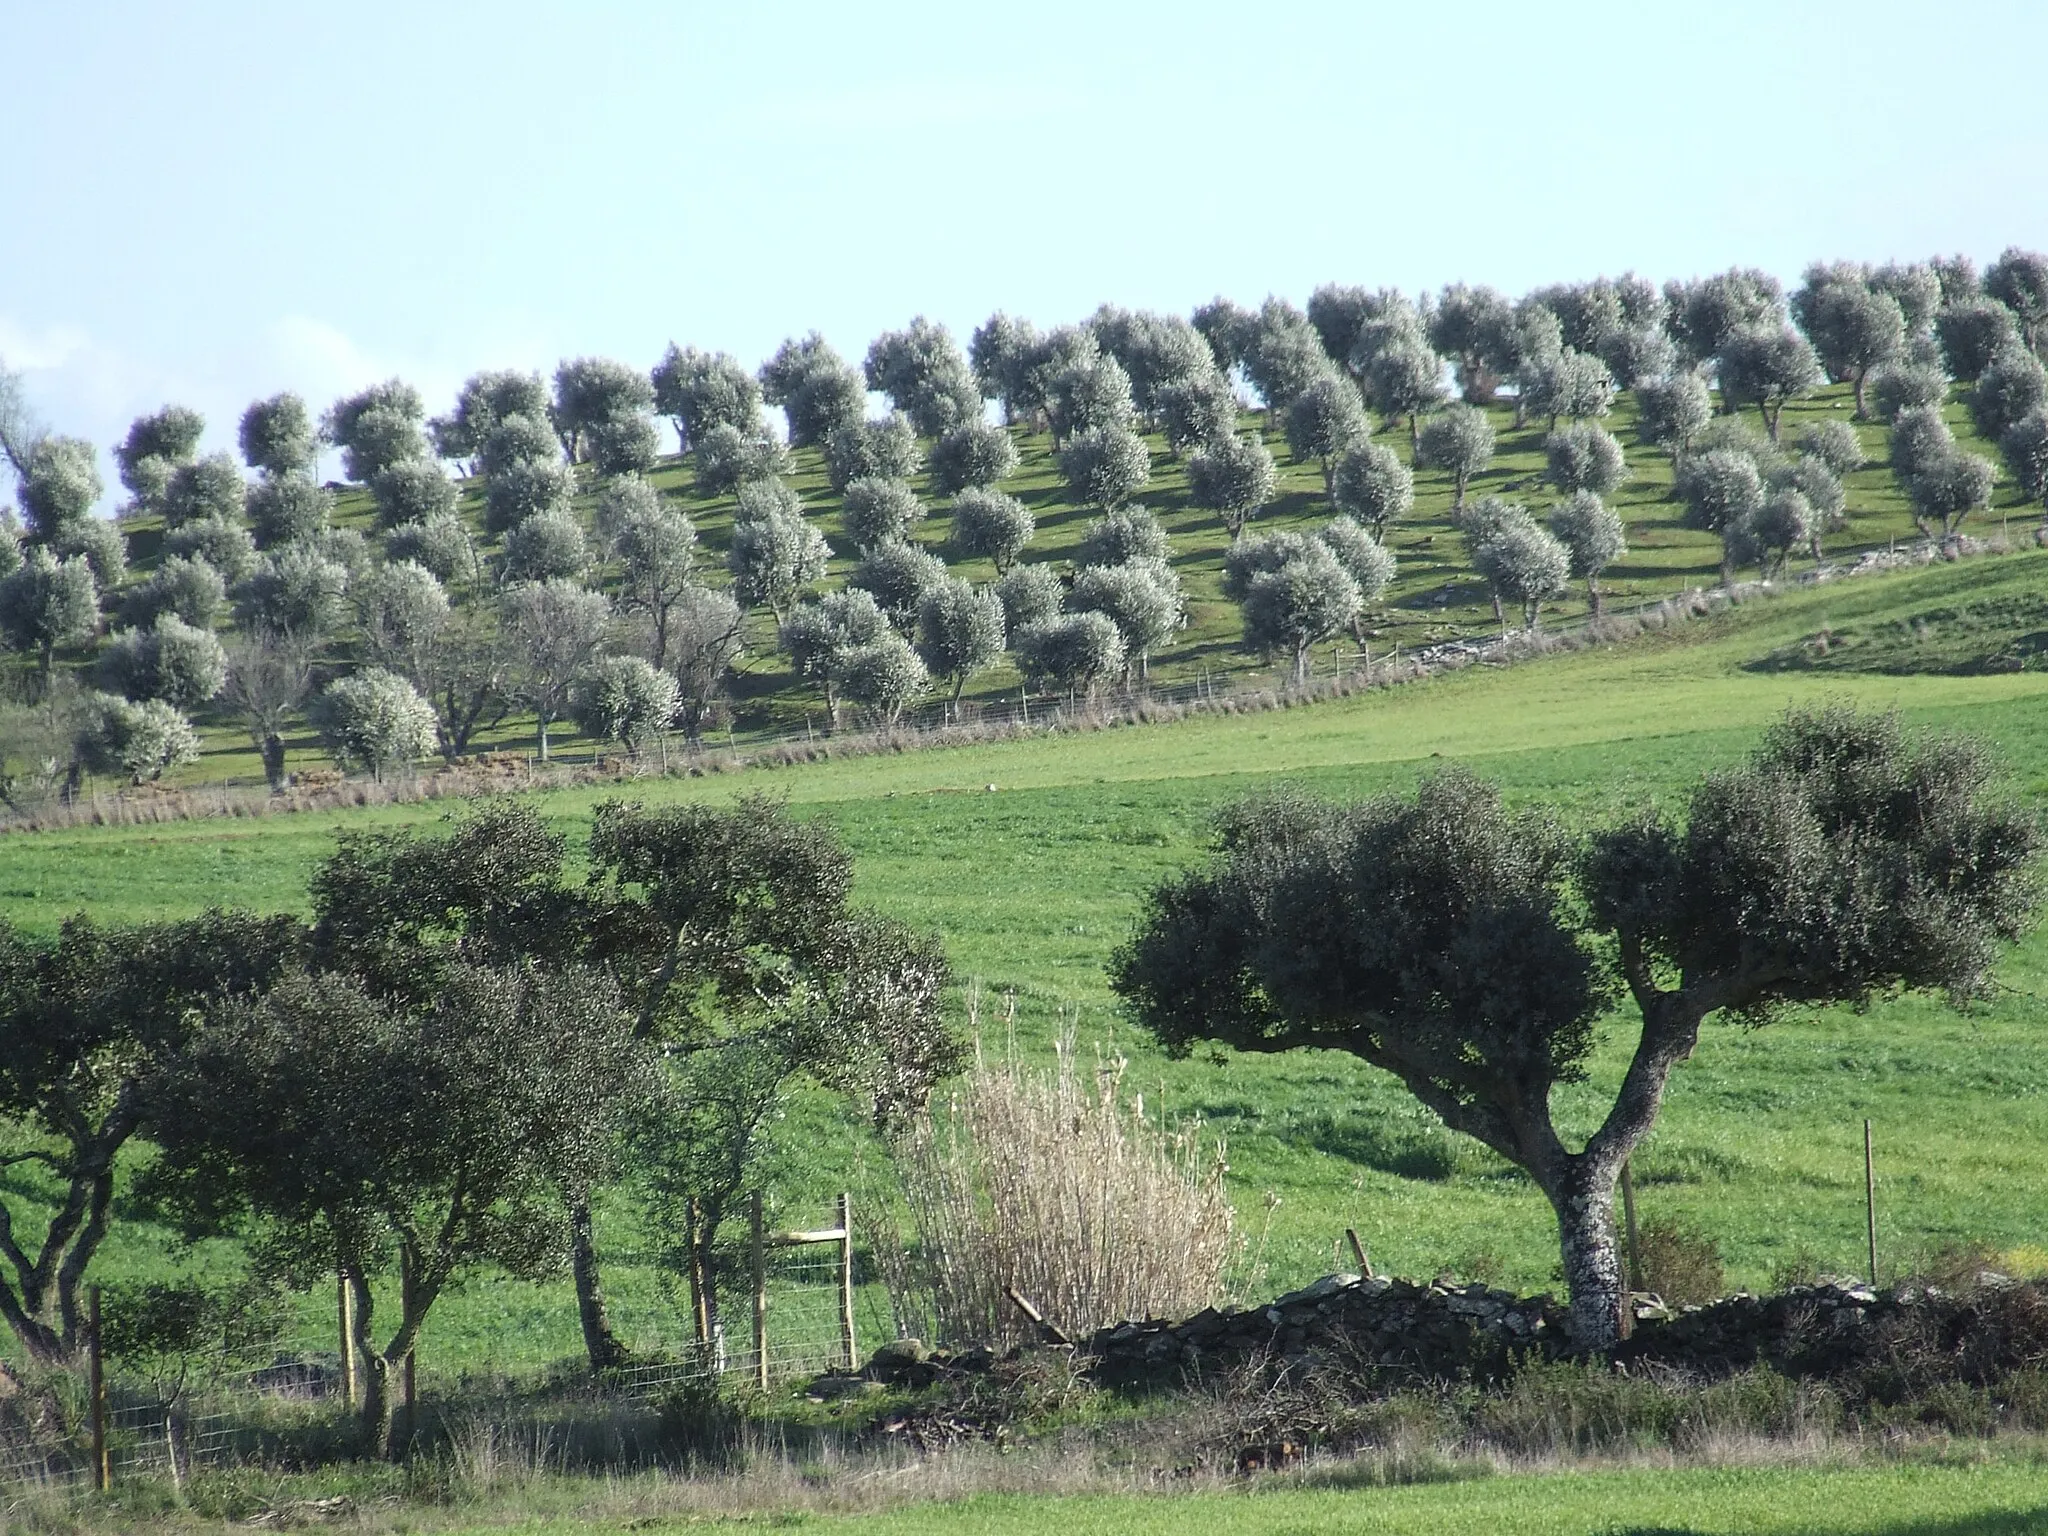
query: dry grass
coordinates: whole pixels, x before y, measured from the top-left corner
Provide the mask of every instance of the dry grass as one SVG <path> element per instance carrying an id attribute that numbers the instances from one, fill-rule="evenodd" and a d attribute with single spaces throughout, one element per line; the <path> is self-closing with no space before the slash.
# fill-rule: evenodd
<path id="1" fill-rule="evenodd" d="M 977 1045 L 976 1062 L 944 1112 L 916 1128 L 901 1158 L 904 1191 L 916 1229 L 917 1248 L 899 1282 L 898 1319 L 929 1318 L 933 1335 L 949 1343 L 998 1344 L 1021 1340 L 1031 1329 L 1003 1295 L 1012 1285 L 1072 1338 L 1128 1318 L 1190 1315 L 1221 1298 L 1226 1274 L 1242 1247 L 1224 1185 L 1223 1147 L 1196 1122 L 1172 1125 L 1146 1115 L 1142 1094 L 1126 1092 L 1124 1058 L 1098 1052 L 1091 1071 L 1080 1064 L 1070 1023 L 1059 1042 L 1052 1072 L 1031 1071 L 1011 1056 L 992 1062 Z M 978 1024 L 978 995 L 969 1007 Z"/>

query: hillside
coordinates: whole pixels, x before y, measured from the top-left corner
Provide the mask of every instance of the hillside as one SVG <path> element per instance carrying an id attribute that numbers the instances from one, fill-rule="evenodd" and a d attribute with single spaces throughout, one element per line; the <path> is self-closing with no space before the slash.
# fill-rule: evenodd
<path id="1" fill-rule="evenodd" d="M 1244 649 L 1241 611 L 1222 593 L 1222 561 L 1230 541 L 1217 516 L 1192 502 L 1186 463 L 1149 435 L 1153 479 L 1138 501 L 1158 515 L 1169 535 L 1171 563 L 1183 583 L 1188 626 L 1151 659 L 1152 687 L 1206 680 L 1215 686 L 1286 679 L 1287 661 Z M 1389 527 L 1385 542 L 1400 564 L 1395 581 L 1365 617 L 1367 644 L 1377 658 L 1446 640 L 1497 632 L 1486 587 L 1469 567 L 1466 544 L 1452 524 L 1450 476 L 1417 467 L 1413 510 Z M 1638 440 L 1635 397 L 1625 391 L 1604 423 L 1626 448 L 1628 480 L 1607 500 L 1625 525 L 1629 549 L 1601 578 L 1611 608 L 1618 609 L 1719 580 L 1718 541 L 1684 526 L 1667 454 Z M 719 736 L 739 743 L 826 729 L 823 697 L 776 648 L 774 620 L 758 609 L 747 620 L 748 649 L 729 681 L 730 716 Z M 1022 560 L 1070 573 L 1094 510 L 1075 504 L 1056 470 L 1050 437 L 1013 428 L 1020 463 L 999 486 L 1031 507 L 1038 529 Z M 1887 428 L 1871 422 L 1854 424 L 1867 462 L 1845 477 L 1847 524 L 1825 540 L 1829 561 L 1919 538 L 1903 490 L 1887 465 Z M 1510 497 L 1542 515 L 1557 496 L 1543 480 L 1545 421 L 1515 429 L 1510 407 L 1488 408 L 1499 441 L 1491 466 L 1473 479 L 1469 495 Z M 660 459 L 647 479 L 698 529 L 698 579 L 724 585 L 735 503 L 731 495 L 702 496 L 689 457 Z M 1277 494 L 1252 525 L 1253 532 L 1314 529 L 1333 512 L 1316 461 L 1292 461 L 1273 412 L 1247 412 L 1239 425 L 1262 433 L 1280 462 Z M 169 782 L 262 784 L 261 764 L 238 718 L 218 699 L 193 714 L 205 746 L 199 762 L 172 771 Z M 857 558 L 818 449 L 800 449 L 788 481 L 833 548 L 825 591 L 842 584 Z M 1853 392 L 1845 385 L 1828 387 L 1785 408 L 1781 434 L 1788 449 L 1813 422 L 1850 420 Z M 912 534 L 917 547 L 950 555 L 951 517 L 927 466 L 911 480 L 930 513 Z M 1011 656 L 968 682 L 965 709 L 1015 705 L 1023 682 Z M 2015 486 L 2000 484 L 1991 509 L 1966 527 L 1977 535 L 2031 526 L 2038 512 Z M 162 519 L 142 516 L 127 523 L 131 584 L 145 580 L 161 559 Z M 532 751 L 532 715 L 515 707 L 472 746 L 474 750 Z M 335 523 L 376 540 L 374 503 L 367 490 L 343 488 L 336 501 Z M 302 718 L 285 736 L 289 770 L 326 770 L 328 755 Z M 488 560 L 503 544 L 483 530 L 483 483 L 462 481 L 459 511 Z M 1589 612 L 1582 582 L 1542 609 L 1544 627 L 1569 626 Z M 1357 643 L 1345 636 L 1318 649 L 1317 671 L 1356 667 Z M 599 749 L 564 719 L 552 731 L 556 751 L 573 760 Z M 1945 412 L 1961 445 L 1986 453 L 1960 397 Z M 598 484 L 586 468 L 573 515 L 591 532 Z M 997 574 L 987 559 L 954 561 L 951 574 L 982 584 Z M 327 652 L 328 668 L 346 670 L 357 650 L 345 634 Z M 60 652 L 62 665 L 88 677 L 92 651 Z M 1403 430 L 1379 434 L 1405 462 L 1412 456 Z M 598 586 L 617 592 L 618 567 L 607 564 L 595 574 Z M 451 593 L 458 603 L 490 600 L 489 590 L 467 596 L 458 585 Z"/>
<path id="2" fill-rule="evenodd" d="M 861 896 L 888 912 L 940 931 L 959 975 L 1018 995 L 1021 1042 L 1041 1048 L 1065 1009 L 1078 1009 L 1081 1037 L 1125 1051 L 1150 1103 L 1202 1118 L 1228 1141 L 1232 1194 L 1274 1287 L 1329 1270 L 1348 1224 L 1388 1268 L 1423 1275 L 1444 1267 L 1531 1289 L 1552 1285 L 1555 1231 L 1540 1195 L 1490 1155 L 1440 1129 L 1389 1081 L 1348 1059 L 1310 1054 L 1170 1062 L 1113 1015 L 1101 968 L 1150 882 L 1198 857 L 1217 806 L 1279 776 L 1340 796 L 1407 784 L 1436 757 L 1468 761 L 1519 800 L 1590 819 L 1642 798 L 1668 798 L 1703 769 L 1734 760 L 1787 702 L 1835 697 L 1900 709 L 1915 723 L 1978 733 L 2000 750 L 2030 802 L 2048 802 L 2048 678 L 1955 663 L 1958 648 L 1991 658 L 2023 636 L 1991 616 L 2028 613 L 2048 578 L 2048 553 L 2030 551 L 1788 593 L 1637 640 L 1308 708 L 721 776 L 647 781 L 634 791 L 656 802 L 769 790 L 832 822 L 855 855 Z M 1755 1285 L 1801 1264 L 1855 1270 L 1862 1240 L 1860 1121 L 1876 1121 L 1882 1242 L 1890 1263 L 1963 1241 L 1982 1241 L 2033 1264 L 2048 1113 L 2036 1015 L 2048 974 L 2048 935 L 2037 931 L 2004 966 L 2001 998 L 1962 1017 L 1916 997 L 1797 1018 L 1757 1033 L 1718 1024 L 1676 1079 L 1666 1116 L 1637 1165 L 1645 1216 L 1677 1216 L 1720 1244 L 1732 1283 Z M 178 915 L 217 902 L 265 908 L 301 905 L 306 874 L 340 828 L 433 819 L 432 808 L 390 807 L 351 814 L 55 832 L 0 840 L 0 915 L 43 931 L 79 908 L 111 920 Z M 513 1356 L 537 1362 L 573 1353 L 576 1325 L 565 1287 L 498 1284 L 457 1296 L 434 1322 L 428 1362 Z M 795 1208 L 853 1177 L 858 1136 L 828 1116 L 804 1120 L 777 1196 Z M 1822 635 L 1923 633 L 1941 642 L 1917 659 L 1894 646 L 1869 669 L 1783 665 Z M 657 1335 L 676 1326 L 650 1258 L 619 1266 L 615 1289 L 628 1325 Z M 110 1276 L 154 1269 L 175 1259 L 170 1241 L 124 1226 L 108 1256 Z M 598 790 L 546 795 L 546 815 L 579 836 Z M 1624 1044 L 1618 1024 L 1597 1057 L 1587 1103 L 1612 1079 Z"/>

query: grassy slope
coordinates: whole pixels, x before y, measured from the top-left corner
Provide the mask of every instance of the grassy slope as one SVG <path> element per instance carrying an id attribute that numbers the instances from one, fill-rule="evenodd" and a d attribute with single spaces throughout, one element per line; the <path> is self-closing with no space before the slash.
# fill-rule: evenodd
<path id="1" fill-rule="evenodd" d="M 855 853 L 864 897 L 943 932 L 960 973 L 1020 994 L 1020 1035 L 1036 1046 L 1075 1008 L 1083 1041 L 1114 1038 L 1151 1102 L 1202 1114 L 1227 1135 L 1241 1212 L 1255 1229 L 1268 1191 L 1279 1197 L 1265 1254 L 1268 1284 L 1287 1284 L 1333 1267 L 1340 1229 L 1355 1224 L 1379 1260 L 1405 1273 L 1479 1269 L 1520 1285 L 1547 1285 L 1556 1260 L 1544 1202 L 1518 1174 L 1431 1124 L 1396 1087 L 1345 1057 L 1318 1054 L 1173 1063 L 1117 1025 L 1101 970 L 1150 883 L 1198 856 L 1210 812 L 1223 801 L 1282 774 L 1336 795 L 1407 785 L 1435 754 L 1472 761 L 1516 796 L 1589 818 L 1641 797 L 1668 796 L 1702 768 L 1737 757 L 1787 701 L 1842 695 L 1990 737 L 2017 768 L 2030 799 L 2048 797 L 2048 681 L 2037 674 L 1951 676 L 1759 671 L 1748 664 L 1815 633 L 2040 590 L 2048 554 L 2034 553 L 1801 592 L 1643 641 L 1306 709 L 704 779 L 652 781 L 635 790 L 654 800 L 768 789 L 831 819 Z M 1720 1240 L 1736 1282 L 1755 1284 L 1798 1254 L 1855 1270 L 1862 1243 L 1859 1120 L 1876 1120 L 1886 1252 L 1979 1238 L 2006 1248 L 2043 1241 L 2037 1193 L 2048 1166 L 2048 1070 L 2037 1046 L 2048 934 L 2036 934 L 2005 967 L 2006 996 L 1963 1018 L 1919 998 L 1804 1017 L 1758 1033 L 1711 1025 L 1696 1060 L 1679 1072 L 1663 1124 L 1639 1162 L 1645 1217 L 1677 1214 Z M 44 930 L 78 907 L 117 921 L 169 915 L 216 903 L 298 906 L 307 872 L 340 827 L 423 821 L 440 813 L 410 806 L 342 815 L 74 831 L 0 839 L 0 914 Z M 434 1319 L 428 1359 L 542 1360 L 574 1351 L 574 1320 L 563 1288 L 492 1284 L 450 1299 Z M 792 1201 L 844 1186 L 852 1136 L 805 1115 L 784 1190 Z M 621 1251 L 612 1286 L 635 1329 L 664 1321 L 656 1277 L 640 1255 Z M 1586 1088 L 1565 1095 L 1565 1117 L 1586 1126 L 1631 1042 L 1616 1018 Z M 109 1274 L 153 1272 L 176 1258 L 161 1236 L 130 1226 L 109 1252 Z M 575 833 L 597 792 L 550 794 L 545 811 Z"/>
<path id="2" fill-rule="evenodd" d="M 1491 607 L 1463 561 L 1463 549 L 1449 522 L 1450 486 L 1443 473 L 1419 471 L 1415 509 L 1389 532 L 1401 573 L 1373 619 L 1375 652 L 1492 631 Z M 1238 610 L 1220 596 L 1221 558 L 1228 541 L 1216 519 L 1188 501 L 1184 468 L 1154 439 L 1154 481 L 1142 498 L 1164 521 L 1189 598 L 1190 627 L 1154 662 L 1153 677 L 1161 683 L 1269 672 L 1260 658 L 1240 652 Z M 1666 457 L 1635 442 L 1633 399 L 1623 395 L 1606 424 L 1626 444 L 1633 477 L 1611 500 L 1627 525 L 1631 549 L 1603 581 L 1618 605 L 1718 580 L 1717 541 L 1681 527 Z M 772 623 L 755 615 L 752 652 L 734 682 L 736 726 L 743 735 L 798 733 L 824 716 L 814 691 L 800 684 L 774 650 Z M 1045 436 L 1020 436 L 1021 464 L 1003 487 L 1033 506 L 1039 528 L 1027 561 L 1071 562 L 1093 513 L 1068 503 Z M 1849 526 L 1828 540 L 1831 557 L 1917 536 L 1902 495 L 1884 462 L 1884 428 L 1868 423 L 1859 427 L 1872 463 L 1848 477 Z M 1541 483 L 1543 422 L 1514 431 L 1510 409 L 1494 410 L 1500 442 L 1493 466 L 1473 483 L 1472 494 L 1508 494 L 1542 511 L 1553 499 Z M 1281 463 L 1280 490 L 1257 525 L 1267 529 L 1315 526 L 1331 514 L 1316 463 L 1288 463 L 1283 436 L 1257 412 L 1244 425 L 1262 427 Z M 731 497 L 697 497 L 687 461 L 665 459 L 650 478 L 697 523 L 707 578 L 721 582 L 733 508 Z M 234 718 L 217 708 L 200 716 L 207 749 L 201 761 L 176 776 L 186 783 L 261 782 L 260 765 Z M 853 567 L 852 547 L 816 451 L 799 452 L 791 480 L 835 547 L 829 585 L 837 585 Z M 1845 385 L 1788 406 L 1782 428 L 1787 447 L 1812 420 L 1847 419 L 1852 403 Z M 916 533 L 918 541 L 943 551 L 951 523 L 925 475 L 914 482 L 934 513 Z M 1020 679 L 1007 662 L 972 681 L 967 698 L 985 702 L 1016 694 Z M 530 748 L 531 718 L 515 715 L 478 742 L 478 750 Z M 290 766 L 299 770 L 327 765 L 318 741 L 303 728 L 288 737 Z M 375 536 L 368 496 L 360 491 L 343 493 L 336 520 Z M 132 526 L 138 576 L 153 567 L 160 531 L 148 519 Z M 1546 622 L 1568 620 L 1586 611 L 1585 595 L 1578 588 L 1545 608 Z M 1992 517 L 2035 518 L 2015 488 L 2002 485 Z M 1960 401 L 1948 411 L 1960 441 L 1985 452 Z M 555 737 L 568 756 L 587 756 L 592 749 L 563 721 Z M 977 582 L 994 577 L 987 561 L 961 561 L 955 573 Z M 481 518 L 481 490 L 473 485 L 462 499 L 465 516 Z M 1407 457 L 1406 432 L 1393 430 L 1386 439 Z M 578 513 L 588 525 L 595 493 L 584 494 Z"/>

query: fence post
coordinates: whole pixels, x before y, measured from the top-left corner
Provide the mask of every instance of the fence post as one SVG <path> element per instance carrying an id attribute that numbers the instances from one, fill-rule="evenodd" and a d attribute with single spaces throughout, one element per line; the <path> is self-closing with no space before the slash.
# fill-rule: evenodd
<path id="1" fill-rule="evenodd" d="M 1866 1188 L 1866 1218 L 1870 1283 L 1874 1288 L 1878 1284 L 1877 1239 L 1874 1200 L 1874 1166 L 1871 1121 L 1866 1117 L 1863 1123 Z"/>
<path id="2" fill-rule="evenodd" d="M 345 1272 L 338 1272 L 337 1293 L 337 1308 L 342 1385 L 346 1406 L 352 1410 L 358 1406 L 358 1400 L 355 1342 L 353 1332 L 353 1299 Z"/>
<path id="3" fill-rule="evenodd" d="M 89 1327 L 88 1350 L 92 1464 L 94 1489 L 100 1493 L 108 1490 L 110 1479 L 106 1388 L 101 1338 L 102 1304 L 101 1287 L 95 1283 L 89 1290 Z"/>
<path id="4" fill-rule="evenodd" d="M 769 1377 L 766 1319 L 767 1309 L 763 1196 L 757 1191 L 752 1194 L 750 1203 L 751 1239 L 750 1250 L 753 1292 L 753 1330 L 757 1388 L 764 1392 L 768 1389 Z"/>
<path id="5" fill-rule="evenodd" d="M 688 1253 L 687 1271 L 691 1295 L 693 1323 L 696 1342 L 703 1345 L 709 1341 L 709 1313 L 705 1291 L 706 1276 L 703 1271 L 701 1248 L 698 1239 L 698 1216 L 696 1200 L 692 1197 L 686 1200 L 686 1237 Z"/>
<path id="6" fill-rule="evenodd" d="M 855 1327 L 853 1291 L 853 1242 L 850 1212 L 850 1193 L 841 1193 L 838 1198 L 838 1224 L 840 1228 L 840 1317 L 847 1371 L 852 1372 L 859 1368 Z"/>

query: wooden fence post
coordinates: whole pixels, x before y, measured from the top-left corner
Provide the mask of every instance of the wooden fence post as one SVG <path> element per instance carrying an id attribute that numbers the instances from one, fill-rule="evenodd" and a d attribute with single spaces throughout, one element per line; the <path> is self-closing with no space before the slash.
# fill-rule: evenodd
<path id="1" fill-rule="evenodd" d="M 840 1317 L 847 1371 L 851 1373 L 859 1368 L 855 1327 L 853 1292 L 853 1238 L 850 1213 L 850 1193 L 842 1193 L 838 1198 L 838 1224 L 840 1228 Z"/>
<path id="2" fill-rule="evenodd" d="M 102 1302 L 101 1287 L 95 1283 L 89 1290 L 89 1327 L 88 1350 L 92 1464 L 94 1489 L 100 1492 L 107 1491 L 110 1481 L 106 1388 L 102 1347 Z"/>
<path id="3" fill-rule="evenodd" d="M 750 1251 L 753 1292 L 753 1330 L 757 1387 L 764 1392 L 768 1389 L 769 1379 L 767 1332 L 767 1309 L 763 1196 L 757 1191 L 752 1194 L 750 1205 L 751 1235 Z"/>
<path id="4" fill-rule="evenodd" d="M 1866 1188 L 1866 1217 L 1870 1284 L 1874 1287 L 1878 1285 L 1877 1237 L 1874 1200 L 1874 1166 L 1871 1121 L 1866 1117 L 1863 1123 Z"/>
<path id="5" fill-rule="evenodd" d="M 697 1201 L 693 1197 L 686 1200 L 686 1220 L 688 1257 L 687 1270 L 691 1295 L 693 1324 L 696 1342 L 703 1344 L 709 1341 L 709 1309 L 705 1286 L 708 1278 L 704 1272 L 699 1234 Z"/>
<path id="6" fill-rule="evenodd" d="M 1361 1276 L 1366 1279 L 1375 1278 L 1369 1259 L 1355 1228 L 1347 1227 L 1344 1235 L 1358 1264 Z"/>
<path id="7" fill-rule="evenodd" d="M 358 1406 L 357 1367 L 355 1343 L 353 1331 L 353 1300 L 346 1273 L 338 1273 L 337 1300 L 342 1386 L 347 1407 L 352 1410 Z"/>

